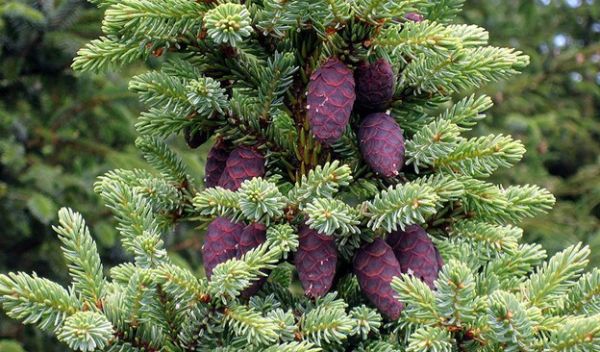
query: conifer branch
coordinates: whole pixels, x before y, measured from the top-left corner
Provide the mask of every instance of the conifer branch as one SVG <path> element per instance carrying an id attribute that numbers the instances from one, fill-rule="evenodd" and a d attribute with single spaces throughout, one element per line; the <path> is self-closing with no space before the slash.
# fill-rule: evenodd
<path id="1" fill-rule="evenodd" d="M 553 351 L 555 351 L 592 350 L 597 349 L 600 345 L 600 316 L 598 314 L 587 317 L 579 317 L 579 319 L 575 318 L 567 322 L 551 335 L 549 344 L 549 348 Z"/>
<path id="2" fill-rule="evenodd" d="M 554 256 L 524 283 L 524 294 L 528 301 L 533 305 L 541 308 L 546 309 L 552 306 L 556 299 L 561 298 L 573 284 L 575 279 L 579 277 L 581 273 L 588 263 L 589 247 L 582 247 L 581 243 L 567 248 Z"/>
<path id="3" fill-rule="evenodd" d="M 65 323 L 57 334 L 57 338 L 61 341 L 65 342 L 71 349 L 79 351 L 94 351 L 103 349 L 108 345 L 110 340 L 113 336 L 113 328 L 110 322 L 101 314 L 94 312 L 78 312 L 66 319 Z"/>
<path id="4" fill-rule="evenodd" d="M 460 130 L 459 126 L 444 119 L 436 120 L 424 127 L 414 135 L 412 139 L 406 143 L 407 166 L 413 163 L 418 174 L 420 167 L 425 167 L 434 165 L 437 160 L 445 158 L 455 150 L 458 141 L 463 140 L 460 136 Z"/>
<path id="5" fill-rule="evenodd" d="M 338 230 L 342 234 L 356 234 L 360 232 L 358 226 L 361 222 L 361 214 L 356 209 L 341 201 L 333 199 L 321 198 L 317 198 L 305 207 L 305 211 L 308 216 L 307 225 L 321 233 L 331 235 Z"/>
<path id="6" fill-rule="evenodd" d="M 66 319 L 77 312 L 81 308 L 81 304 L 75 296 L 57 284 L 46 279 L 39 278 L 35 275 L 32 276 L 24 273 L 11 273 L 7 275 L 0 275 L 0 303 L 8 316 L 14 319 L 20 320 L 25 324 L 35 324 L 39 329 L 50 331 L 55 331 L 60 328 Z"/>
<path id="7" fill-rule="evenodd" d="M 377 20 L 382 18 L 399 17 L 408 12 L 417 10 L 419 7 L 424 5 L 427 1 L 419 0 L 403 0 L 399 1 L 381 0 L 359 0 L 353 3 L 353 12 L 364 21 L 370 23 L 377 24 Z"/>
<path id="8" fill-rule="evenodd" d="M 326 303 L 325 305 L 319 306 L 303 315 L 303 319 L 300 323 L 302 333 L 305 339 L 319 346 L 323 347 L 331 345 L 341 344 L 348 336 L 352 331 L 354 327 L 354 323 L 352 319 L 345 311 L 345 304 L 330 306 L 332 305 Z"/>
<path id="9" fill-rule="evenodd" d="M 438 0 L 440 1 L 430 2 L 428 8 L 427 6 L 426 18 L 433 20 L 441 20 L 448 21 L 453 19 L 457 14 L 461 12 L 465 0 Z"/>
<path id="10" fill-rule="evenodd" d="M 437 290 L 436 301 L 436 305 L 442 317 L 444 317 L 447 323 L 459 326 L 472 324 L 476 318 L 476 308 L 477 300 L 475 279 L 470 269 L 464 263 L 454 260 L 450 260 L 444 267 L 440 273 L 439 277 L 435 284 Z"/>
<path id="11" fill-rule="evenodd" d="M 276 327 L 273 321 L 263 317 L 258 313 L 250 308 L 240 305 L 235 305 L 225 310 L 226 322 L 232 328 L 236 335 L 245 339 L 248 344 L 257 346 L 258 345 L 267 345 L 276 341 L 277 339 Z"/>
<path id="12" fill-rule="evenodd" d="M 462 99 L 444 112 L 439 118 L 444 120 L 448 120 L 466 129 L 469 129 L 478 123 L 477 122 L 485 118 L 484 112 L 492 107 L 493 103 L 490 97 L 483 95 L 475 98 L 475 94 Z"/>
<path id="13" fill-rule="evenodd" d="M 209 188 L 196 195 L 193 201 L 194 207 L 198 210 L 201 215 L 221 216 L 225 216 L 235 220 L 241 217 L 240 195 L 239 193 L 224 189 L 220 187 L 212 187 L 214 188 Z"/>
<path id="14" fill-rule="evenodd" d="M 201 2 L 191 2 L 183 0 L 172 0 L 164 3 L 145 0 L 123 0 L 110 5 L 106 11 L 102 25 L 102 29 L 105 34 L 117 36 L 128 35 L 138 38 L 151 38 L 155 39 L 168 37 L 173 39 L 177 34 L 189 33 L 194 36 L 198 35 L 202 25 L 203 16 L 206 9 Z"/>
<path id="15" fill-rule="evenodd" d="M 147 267 L 156 265 L 167 260 L 163 242 L 161 238 L 157 223 L 154 217 L 152 208 L 146 199 L 139 194 L 135 193 L 123 183 L 106 178 L 101 178 L 95 185 L 96 190 L 114 213 L 119 224 L 118 229 L 122 236 L 123 247 L 135 256 L 137 264 Z"/>
<path id="16" fill-rule="evenodd" d="M 449 235 L 462 239 L 472 241 L 480 246 L 474 247 L 488 253 L 491 251 L 502 252 L 512 249 L 516 249 L 523 233 L 522 229 L 509 225 L 504 226 L 475 221 L 466 220 L 457 222 L 454 226 Z"/>
<path id="17" fill-rule="evenodd" d="M 55 226 L 54 230 L 59 234 L 59 238 L 64 246 L 62 248 L 64 257 L 68 264 L 70 274 L 73 280 L 73 288 L 76 294 L 80 295 L 82 300 L 88 304 L 90 308 L 94 309 L 101 305 L 101 298 L 104 294 L 105 279 L 103 275 L 103 269 L 97 249 L 83 218 L 79 213 L 75 213 L 71 209 L 63 208 L 59 212 L 59 220 L 60 226 Z"/>
<path id="18" fill-rule="evenodd" d="M 403 314 L 405 314 L 409 323 L 414 324 L 419 324 L 432 325 L 438 323 L 442 320 L 437 308 L 434 294 L 430 288 L 420 280 L 410 275 L 404 274 L 400 277 L 394 278 L 392 282 L 392 287 L 398 295 L 398 300 L 402 302 L 406 302 L 406 306 Z"/>
<path id="19" fill-rule="evenodd" d="M 587 315 L 600 314 L 600 269 L 595 268 L 590 272 L 586 273 L 580 277 L 576 284 L 570 289 L 568 293 L 552 311 L 559 312 L 563 314 L 571 313 L 572 314 L 583 314 Z"/>
<path id="20" fill-rule="evenodd" d="M 402 58 L 413 59 L 421 55 L 444 55 L 450 51 L 458 48 L 460 44 L 460 40 L 454 36 L 454 31 L 450 28 L 435 22 L 424 21 L 422 22 L 407 22 L 400 25 L 390 27 L 384 30 L 377 38 L 374 44 L 387 48 L 393 48 L 392 53 L 398 55 Z"/>
<path id="21" fill-rule="evenodd" d="M 189 182 L 189 177 L 188 172 L 180 158 L 163 142 L 155 138 L 147 137 L 139 137 L 136 141 L 136 145 L 142 152 L 147 161 L 155 168 L 167 179 L 185 188 Z"/>
<path id="22" fill-rule="evenodd" d="M 534 336 L 533 323 L 528 315 L 527 308 L 524 304 L 519 301 L 515 295 L 501 291 L 497 291 L 490 296 L 490 303 L 488 309 L 488 315 L 490 330 L 489 334 L 491 339 L 505 346 L 510 350 L 517 350 L 527 348 L 532 345 Z"/>
<path id="23" fill-rule="evenodd" d="M 122 42 L 116 40 L 118 39 L 111 37 L 102 37 L 92 41 L 83 48 L 79 50 L 76 57 L 73 62 L 72 67 L 75 71 L 86 72 L 98 72 L 110 69 L 120 65 L 129 64 L 137 60 L 147 58 L 150 54 L 152 50 L 152 45 L 148 46 L 145 42 L 140 43 L 136 41 Z"/>
<path id="24" fill-rule="evenodd" d="M 451 152 L 438 158 L 433 161 L 433 167 L 449 172 L 459 173 L 476 177 L 488 177 L 500 167 L 507 168 L 520 161 L 525 151 L 523 145 L 519 142 L 514 140 L 510 137 L 499 135 L 489 135 L 489 136 L 466 140 L 459 141 Z"/>
<path id="25" fill-rule="evenodd" d="M 449 352 L 453 350 L 454 342 L 450 334 L 447 330 L 435 327 L 424 326 L 420 328 L 409 337 L 407 352 L 427 351 L 428 352 Z"/>
<path id="26" fill-rule="evenodd" d="M 351 169 L 346 165 L 340 165 L 339 161 L 336 160 L 332 162 L 317 166 L 315 169 L 310 170 L 307 175 L 303 175 L 301 179 L 297 181 L 294 188 L 290 191 L 289 198 L 298 200 L 298 203 L 303 204 L 310 201 L 315 198 L 319 197 L 326 198 L 331 198 L 338 192 L 341 187 L 348 186 L 352 180 Z"/>

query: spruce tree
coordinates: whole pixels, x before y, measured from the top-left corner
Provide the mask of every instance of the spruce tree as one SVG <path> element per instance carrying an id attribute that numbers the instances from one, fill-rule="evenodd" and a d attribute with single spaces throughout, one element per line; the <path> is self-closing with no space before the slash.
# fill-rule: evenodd
<path id="1" fill-rule="evenodd" d="M 548 259 L 540 245 L 521 244 L 518 222 L 549 210 L 555 200 L 550 193 L 536 186 L 499 186 L 485 180 L 499 168 L 508 168 L 520 160 L 525 151 L 521 143 L 501 134 L 469 139 L 462 134 L 473 128 L 492 104 L 488 96 L 460 96 L 461 92 L 514 75 L 528 63 L 528 57 L 511 49 L 487 46 L 488 32 L 477 26 L 451 24 L 463 1 L 281 1 L 269 0 L 244 2 L 123 0 L 94 2 L 106 8 L 102 36 L 81 50 L 72 67 L 81 71 L 99 71 L 156 55 L 168 57 L 161 68 L 134 77 L 129 86 L 149 108 L 138 120 L 138 147 L 157 173 L 130 168 L 114 170 L 99 178 L 94 188 L 114 214 L 124 247 L 134 260 L 114 267 L 106 274 L 82 215 L 67 208 L 60 210 L 57 231 L 73 282 L 68 289 L 34 275 L 18 272 L 0 276 L 0 302 L 9 316 L 49 331 L 73 350 L 90 351 L 499 351 L 595 351 L 600 347 L 600 271 L 585 273 L 590 249 L 576 244 Z M 166 251 L 162 236 L 185 220 L 204 228 L 203 274 L 175 262 Z M 175 133 L 185 136 L 193 147 L 205 141 L 211 144 L 205 175 L 192 175 L 164 140 Z"/>

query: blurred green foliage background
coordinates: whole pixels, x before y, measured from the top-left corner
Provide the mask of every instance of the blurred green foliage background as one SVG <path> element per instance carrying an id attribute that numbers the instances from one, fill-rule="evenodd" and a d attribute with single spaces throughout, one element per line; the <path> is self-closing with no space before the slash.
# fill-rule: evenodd
<path id="1" fill-rule="evenodd" d="M 97 176 L 112 168 L 146 167 L 133 145 L 136 133 L 133 126 L 139 110 L 136 98 L 127 91 L 127 80 L 137 69 L 101 76 L 75 76 L 70 69 L 71 58 L 86 41 L 99 35 L 101 12 L 83 0 L 0 0 L 0 272 L 23 270 L 65 282 L 66 272 L 59 249 L 59 243 L 50 227 L 60 206 L 70 206 L 83 213 L 102 251 L 103 261 L 108 264 L 120 262 L 123 258 L 109 214 L 92 192 L 92 184 Z M 528 150 L 524 162 L 496 177 L 503 184 L 532 183 L 547 187 L 558 197 L 558 204 L 551 213 L 524 224 L 528 240 L 541 242 L 551 253 L 579 240 L 588 243 L 593 247 L 595 266 L 600 263 L 600 2 L 596 0 L 466 0 L 463 21 L 483 26 L 490 31 L 492 45 L 515 47 L 531 56 L 531 64 L 525 74 L 488 89 L 496 105 L 490 112 L 486 123 L 476 133 L 502 132 L 523 140 Z M 0 314 L 0 352 L 43 351 L 61 351 L 65 349 L 34 329 L 20 326 Z M 200 246 L 199 239 L 185 228 L 179 229 L 165 242 L 196 268 Z M 201 173 L 204 148 L 183 154 L 192 172 Z M 179 137 L 174 143 L 184 145 Z"/>
<path id="2" fill-rule="evenodd" d="M 67 276 L 58 241 L 50 226 L 54 222 L 57 210 L 62 206 L 70 205 L 82 212 L 91 223 L 97 240 L 109 262 L 121 261 L 122 251 L 113 248 L 118 241 L 108 213 L 92 191 L 92 184 L 98 175 L 114 167 L 142 164 L 131 142 L 136 138 L 133 123 L 138 110 L 136 98 L 127 91 L 127 78 L 114 74 L 108 77 L 74 76 L 70 68 L 73 56 L 84 43 L 99 35 L 102 12 L 84 1 L 0 1 L 0 251 L 0 272 L 12 270 L 35 271 L 40 275 L 64 282 Z M 31 328 L 22 327 L 0 314 L 0 340 L 7 338 L 20 340 L 27 351 L 57 351 L 65 349 Z M 13 345 L 0 341 L 0 352 L 19 350 Z"/>
<path id="3" fill-rule="evenodd" d="M 475 23 L 488 29 L 491 35 L 490 41 L 493 45 L 514 47 L 530 55 L 531 63 L 524 73 L 511 80 L 488 89 L 495 103 L 482 133 L 492 130 L 512 135 L 524 142 L 528 152 L 523 161 L 498 176 L 504 184 L 531 183 L 548 188 L 557 198 L 557 204 L 551 213 L 528 221 L 524 225 L 527 240 L 539 242 L 551 253 L 582 240 L 591 245 L 594 264 L 600 266 L 600 0 L 467 0 L 463 16 L 466 23 Z"/>

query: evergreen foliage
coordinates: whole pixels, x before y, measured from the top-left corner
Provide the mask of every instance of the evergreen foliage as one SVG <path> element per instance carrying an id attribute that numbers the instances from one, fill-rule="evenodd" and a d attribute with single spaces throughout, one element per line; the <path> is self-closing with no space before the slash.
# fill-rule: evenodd
<path id="1" fill-rule="evenodd" d="M 523 162 L 509 172 L 500 172 L 497 180 L 506 183 L 533 183 L 549 189 L 558 199 L 556 208 L 549 214 L 525 221 L 522 226 L 525 230 L 526 240 L 539 242 L 552 253 L 581 240 L 592 247 L 592 263 L 600 265 L 600 158 L 600 75 L 600 7 L 597 1 L 530 1 L 526 0 L 504 1 L 468 0 L 463 17 L 465 21 L 483 26 L 492 32 L 491 42 L 497 45 L 511 45 L 531 56 L 531 64 L 522 75 L 505 83 L 491 86 L 487 89 L 497 104 L 489 112 L 490 117 L 481 124 L 478 133 L 502 132 L 510 134 L 522 140 L 528 151 Z"/>
<path id="2" fill-rule="evenodd" d="M 538 186 L 499 186 L 488 179 L 493 171 L 513 166 L 525 153 L 522 144 L 504 136 L 470 138 L 460 135 L 481 120 L 490 98 L 469 97 L 453 103 L 454 94 L 515 75 L 529 60 L 516 50 L 487 46 L 487 33 L 479 27 L 451 24 L 463 1 L 276 1 L 218 2 L 131 0 L 97 2 L 106 9 L 102 37 L 82 48 L 72 67 L 82 71 L 99 71 L 153 55 L 168 57 L 162 68 L 134 77 L 131 87 L 150 110 L 141 119 L 137 146 L 159 175 L 136 170 L 114 170 L 101 177 L 94 188 L 115 216 L 124 247 L 134 260 L 103 274 L 94 243 L 79 213 L 61 209 L 57 228 L 73 282 L 68 290 L 50 281 L 23 272 L 0 275 L 0 304 L 10 317 L 45 328 L 72 349 L 82 351 L 433 351 L 594 351 L 600 347 L 599 286 L 596 270 L 584 275 L 591 250 L 576 244 L 548 259 L 539 245 L 519 245 L 519 222 L 550 210 L 555 197 Z M 359 62 L 383 58 L 391 62 L 397 79 L 393 99 L 388 102 L 394 133 L 404 133 L 406 153 L 413 162 L 385 178 L 365 162 L 372 152 L 394 153 L 398 150 L 360 151 L 357 131 L 363 113 L 355 105 L 339 140 L 321 143 L 314 138 L 310 119 L 306 93 L 310 81 L 320 85 L 315 90 L 327 108 L 315 115 L 329 120 L 331 110 L 347 111 L 349 97 L 331 88 L 342 83 L 344 92 L 354 83 L 348 74 Z M 166 252 L 164 238 L 178 222 L 189 221 L 203 227 L 217 217 L 245 225 L 257 222 L 266 225 L 265 241 L 242 254 L 217 264 L 208 278 L 179 263 Z M 299 290 L 291 261 L 304 242 L 298 234 L 302 225 L 334 239 L 340 257 L 330 292 L 309 297 Z M 185 134 L 185 128 L 209 131 L 227 151 L 232 150 L 222 174 L 236 181 L 205 188 L 201 180 L 163 140 L 170 134 Z M 445 261 L 432 288 L 407 271 L 402 273 L 391 247 L 382 239 L 389 233 L 414 225 L 423 226 Z M 257 294 L 245 298 L 243 292 L 267 274 L 268 278 Z M 422 14 L 426 20 L 417 23 L 404 18 L 410 11 Z M 319 70 L 334 57 L 336 70 Z M 265 168 L 256 169 L 256 159 L 264 160 Z"/>
<path id="3" fill-rule="evenodd" d="M 78 210 L 84 214 L 92 227 L 101 253 L 108 264 L 123 261 L 123 252 L 118 250 L 108 253 L 104 250 L 118 244 L 112 220 L 100 211 L 101 203 L 91 188 L 97 175 L 119 166 L 141 164 L 141 160 L 131 146 L 135 131 L 133 127 L 135 96 L 127 91 L 125 82 L 120 76 L 98 77 L 83 74 L 76 78 L 70 66 L 78 49 L 87 42 L 98 35 L 102 12 L 81 0 L 41 1 L 20 0 L 16 1 L 0 1 L 0 222 L 2 226 L 0 238 L 0 271 L 15 270 L 35 271 L 64 284 L 68 278 L 60 251 L 61 243 L 48 225 L 55 222 L 57 210 L 65 204 L 77 204 Z M 25 330 L 0 313 L 0 338 L 17 338 L 23 342 L 26 349 L 52 351 L 54 347 L 46 336 L 30 329 Z"/>

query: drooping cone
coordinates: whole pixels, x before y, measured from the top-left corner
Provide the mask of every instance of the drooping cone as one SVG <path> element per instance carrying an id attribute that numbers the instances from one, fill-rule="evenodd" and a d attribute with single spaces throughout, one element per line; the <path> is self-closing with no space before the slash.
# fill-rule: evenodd
<path id="1" fill-rule="evenodd" d="M 362 247 L 356 254 L 353 263 L 353 267 L 362 291 L 367 297 L 384 315 L 393 320 L 398 319 L 403 308 L 403 304 L 396 298 L 397 294 L 392 290 L 391 283 L 393 277 L 401 275 L 400 265 L 391 248 L 383 239 L 379 238 L 373 242 Z"/>
<path id="2" fill-rule="evenodd" d="M 400 127 L 390 115 L 383 113 L 374 113 L 365 117 L 360 126 L 358 135 L 361 153 L 365 161 L 376 173 L 386 177 L 392 177 L 398 174 L 399 170 L 404 166 L 405 152 L 405 147 L 403 133 Z"/>
<path id="3" fill-rule="evenodd" d="M 237 256 L 237 249 L 243 229 L 243 224 L 235 223 L 223 217 L 216 217 L 209 225 L 204 240 L 204 244 L 202 248 L 203 263 L 206 275 L 210 279 L 213 269 L 219 264 Z"/>
<path id="4" fill-rule="evenodd" d="M 265 173 L 265 160 L 263 155 L 254 149 L 246 146 L 240 146 L 232 151 L 227 160 L 226 165 L 220 178 L 218 185 L 221 187 L 234 191 L 238 189 L 245 180 L 249 180 L 255 177 L 262 177 Z"/>
<path id="5" fill-rule="evenodd" d="M 210 136 L 208 132 L 203 130 L 199 130 L 193 131 L 191 127 L 186 127 L 184 130 L 184 137 L 187 144 L 191 149 L 195 149 L 202 145 L 208 140 Z"/>
<path id="6" fill-rule="evenodd" d="M 226 164 L 229 154 L 227 146 L 225 142 L 220 138 L 213 146 L 208 153 L 205 168 L 205 186 L 208 188 L 217 186 L 220 178 L 225 168 Z"/>
<path id="7" fill-rule="evenodd" d="M 361 108 L 368 111 L 382 111 L 386 109 L 393 97 L 394 92 L 395 78 L 392 66 L 387 60 L 382 58 L 370 64 L 367 62 L 362 62 L 355 71 L 356 87 L 356 99 Z"/>
<path id="8" fill-rule="evenodd" d="M 443 264 L 441 257 L 437 249 L 423 228 L 417 225 L 410 225 L 403 231 L 399 230 L 389 234 L 386 241 L 393 250 L 395 255 L 399 262 L 403 273 L 407 273 L 419 278 L 426 283 L 429 287 L 433 287 L 434 282 L 437 278 Z"/>
<path id="9" fill-rule="evenodd" d="M 353 72 L 343 63 L 338 59 L 334 57 L 329 59 L 312 74 L 308 86 L 308 94 L 307 98 L 308 110 L 308 119 L 311 131 L 317 140 L 325 144 L 330 145 L 340 139 L 349 121 L 355 99 L 355 84 Z"/>
<path id="10" fill-rule="evenodd" d="M 299 227 L 299 246 L 295 256 L 295 265 L 303 288 L 306 295 L 312 298 L 317 298 L 327 293 L 331 288 L 336 271 L 337 259 L 337 251 L 334 237 L 321 234 L 304 224 Z"/>
<path id="11" fill-rule="evenodd" d="M 263 225 L 256 222 L 245 227 L 240 236 L 236 257 L 241 258 L 243 254 L 257 247 L 266 241 L 266 227 Z M 247 298 L 255 294 L 262 286 L 266 280 L 267 276 L 262 277 L 241 293 L 242 296 Z M 265 274 L 269 274 L 266 271 Z"/>

